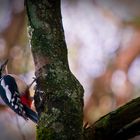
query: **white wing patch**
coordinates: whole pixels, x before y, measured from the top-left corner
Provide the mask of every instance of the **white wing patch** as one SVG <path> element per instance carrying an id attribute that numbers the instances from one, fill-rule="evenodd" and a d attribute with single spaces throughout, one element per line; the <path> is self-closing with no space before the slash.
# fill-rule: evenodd
<path id="1" fill-rule="evenodd" d="M 18 107 L 18 105 L 15 105 L 15 109 L 19 108 Z"/>
<path id="2" fill-rule="evenodd" d="M 6 85 L 4 80 L 2 78 L 1 83 L 1 85 L 4 89 L 6 93 L 6 96 L 9 102 L 10 102 L 12 94 L 11 93 L 9 89 L 8 85 Z"/>

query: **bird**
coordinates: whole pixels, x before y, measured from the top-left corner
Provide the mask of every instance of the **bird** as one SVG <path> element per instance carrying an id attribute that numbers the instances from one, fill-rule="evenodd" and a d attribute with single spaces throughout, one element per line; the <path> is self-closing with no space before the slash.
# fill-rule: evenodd
<path id="1" fill-rule="evenodd" d="M 39 118 L 37 113 L 31 109 L 31 105 L 33 100 L 30 96 L 29 88 L 30 88 L 33 83 L 34 83 L 35 79 L 34 80 L 30 85 L 28 85 L 18 76 L 14 74 L 8 74 L 7 67 L 8 60 L 7 60 L 1 65 L 0 70 L 0 95 L 5 104 L 9 107 L 16 113 L 22 117 L 26 120 L 31 120 L 35 123 L 37 124 Z"/>

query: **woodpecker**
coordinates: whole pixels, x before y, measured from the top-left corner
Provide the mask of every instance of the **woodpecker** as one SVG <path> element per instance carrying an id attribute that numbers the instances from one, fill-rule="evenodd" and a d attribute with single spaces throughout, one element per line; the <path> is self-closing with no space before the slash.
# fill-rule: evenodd
<path id="1" fill-rule="evenodd" d="M 30 86 L 28 86 L 22 79 L 17 76 L 12 74 L 8 74 L 6 68 L 7 70 L 6 66 L 8 62 L 8 60 L 7 60 L 1 65 L 0 72 L 0 95 L 2 99 L 6 104 L 7 105 L 16 113 L 21 116 L 26 120 L 30 119 L 34 122 L 37 123 L 38 121 L 38 116 L 36 112 L 31 109 L 32 99 L 31 100 L 29 89 L 31 85 L 32 85 L 35 80 L 32 82 Z"/>

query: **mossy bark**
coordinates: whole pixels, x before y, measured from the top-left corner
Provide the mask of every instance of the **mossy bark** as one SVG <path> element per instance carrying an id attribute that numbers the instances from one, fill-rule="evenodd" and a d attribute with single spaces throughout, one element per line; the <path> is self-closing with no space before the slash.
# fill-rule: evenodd
<path id="1" fill-rule="evenodd" d="M 78 81 L 70 71 L 68 64 L 67 55 L 67 51 L 64 34 L 62 23 L 60 4 L 60 0 L 28 0 L 26 1 L 28 20 L 29 18 L 29 25 L 31 37 L 31 41 L 32 51 L 34 59 L 35 64 L 37 81 L 37 85 L 35 93 L 35 105 L 40 118 L 37 127 L 37 140 L 82 140 L 83 106 L 83 89 Z"/>
<path id="2" fill-rule="evenodd" d="M 135 99 L 134 99 L 123 106 L 108 114 L 102 117 L 96 122 L 91 126 L 84 131 L 84 140 L 120 140 L 118 139 L 126 140 L 139 134 L 138 132 L 140 131 L 140 127 L 137 126 L 140 124 L 140 121 L 135 121 L 140 118 L 140 97 L 139 97 Z M 131 131 L 130 133 L 130 131 L 133 127 L 133 132 Z"/>

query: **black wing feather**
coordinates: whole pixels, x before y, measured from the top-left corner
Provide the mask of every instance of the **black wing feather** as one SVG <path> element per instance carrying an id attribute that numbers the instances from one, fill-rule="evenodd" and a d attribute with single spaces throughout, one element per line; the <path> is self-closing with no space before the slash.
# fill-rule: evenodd
<path id="1" fill-rule="evenodd" d="M 38 117 L 37 113 L 32 110 L 25 105 L 23 105 L 20 99 L 20 93 L 19 93 L 17 85 L 15 79 L 13 77 L 9 75 L 7 75 L 3 76 L 0 80 L 0 95 L 4 102 L 15 112 L 21 116 L 25 119 L 28 119 L 28 116 L 33 122 L 37 123 L 38 121 Z M 8 88 L 11 93 L 10 92 L 11 96 L 12 97 L 8 97 L 11 99 L 8 99 L 6 93 L 6 89 L 4 88 Z M 3 84 L 4 81 L 4 86 Z"/>

